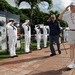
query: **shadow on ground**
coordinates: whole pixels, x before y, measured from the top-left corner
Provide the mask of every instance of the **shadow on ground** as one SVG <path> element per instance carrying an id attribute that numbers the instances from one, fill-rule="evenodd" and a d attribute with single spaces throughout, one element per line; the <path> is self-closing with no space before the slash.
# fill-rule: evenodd
<path id="1" fill-rule="evenodd" d="M 66 72 L 70 70 L 71 69 L 69 69 L 66 67 L 64 67 L 64 68 L 56 70 L 52 70 L 44 72 L 43 72 L 32 74 L 30 75 L 62 75 L 64 71 L 65 72 Z M 64 74 L 67 75 L 69 74 Z"/>
<path id="2" fill-rule="evenodd" d="M 0 63 L 0 66 L 4 65 L 13 64 L 17 64 L 21 63 L 26 62 L 37 60 L 46 59 L 46 58 L 50 58 L 50 56 L 45 56 L 41 57 L 31 58 L 27 59 L 29 58 L 26 59 L 18 60 L 5 62 L 4 63 Z M 12 59 L 14 59 L 13 57 Z"/>

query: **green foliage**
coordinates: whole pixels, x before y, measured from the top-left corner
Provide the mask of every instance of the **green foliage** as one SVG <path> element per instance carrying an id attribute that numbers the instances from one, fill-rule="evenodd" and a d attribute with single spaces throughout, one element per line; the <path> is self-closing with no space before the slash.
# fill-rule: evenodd
<path id="1" fill-rule="evenodd" d="M 62 28 L 68 27 L 68 25 L 65 21 L 61 20 L 59 20 L 61 27 L 64 27 Z"/>
<path id="2" fill-rule="evenodd" d="M 20 15 L 20 21 L 23 22 L 24 22 L 25 19 L 29 19 L 28 18 L 24 13 L 23 15 L 22 11 L 15 7 L 12 7 L 9 3 L 8 5 L 7 1 L 3 0 L 0 0 L 0 9 L 1 11 L 10 12 L 10 13 Z"/>
<path id="3" fill-rule="evenodd" d="M 49 8 L 51 8 L 52 4 L 52 0 L 16 0 L 15 3 L 19 6 L 22 1 L 28 2 L 32 8 L 38 4 L 39 3 L 43 2 L 47 2 L 49 4 Z"/>
<path id="4" fill-rule="evenodd" d="M 35 12 L 33 10 L 35 10 L 33 9 L 34 7 L 37 9 L 39 3 L 41 3 L 41 2 L 47 2 L 49 4 L 49 8 L 51 8 L 52 5 L 52 0 L 17 0 L 15 2 L 18 7 L 22 1 L 24 1 L 30 4 L 31 7 L 31 9 L 30 9 L 30 20 L 31 20 L 31 25 L 35 25 L 33 24 L 34 22 L 33 21 L 35 19 L 34 16 L 33 16 Z M 40 18 L 38 14 L 38 17 L 36 17 L 39 20 L 39 22 L 43 23 L 43 19 L 42 19 L 44 15 L 42 15 L 43 13 L 37 13 L 40 14 Z M 39 17 L 39 19 L 38 18 Z M 37 11 L 38 12 L 38 11 Z M 39 20 L 40 19 L 40 20 Z"/>
<path id="5" fill-rule="evenodd" d="M 28 0 L 19 0 L 20 4 L 22 1 L 25 1 L 29 3 L 30 4 L 31 2 L 32 6 L 36 6 L 36 9 L 22 9 L 20 10 L 16 7 L 12 7 L 9 3 L 8 5 L 7 1 L 3 0 L 0 0 L 0 10 L 7 12 L 9 12 L 15 14 L 20 15 L 20 22 L 22 23 L 27 19 L 32 19 L 31 25 L 34 26 L 36 24 L 40 23 L 41 24 L 45 22 L 50 16 L 51 14 L 55 14 L 57 19 L 60 13 L 57 11 L 50 10 L 50 12 L 48 13 L 41 12 L 38 6 L 36 5 L 39 3 L 44 1 L 49 3 L 50 7 L 51 7 L 53 3 L 52 4 L 52 0 L 30 0 L 32 1 Z M 60 25 L 63 27 L 66 27 L 67 25 L 67 23 L 61 20 L 58 21 L 60 21 Z M 15 1 L 16 0 L 14 0 L 14 1 Z"/>

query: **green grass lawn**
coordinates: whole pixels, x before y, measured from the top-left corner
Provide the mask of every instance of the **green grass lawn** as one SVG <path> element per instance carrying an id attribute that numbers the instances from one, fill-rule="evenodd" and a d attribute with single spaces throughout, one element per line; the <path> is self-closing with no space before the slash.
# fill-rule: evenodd
<path id="1" fill-rule="evenodd" d="M 5 51 L 0 51 L 0 60 L 7 58 L 9 58 L 10 57 L 9 53 L 8 53 Z M 24 54 L 25 53 L 24 50 L 24 43 L 22 43 L 21 46 L 21 48 L 17 49 L 16 50 L 17 55 Z M 34 43 L 31 43 L 30 49 L 31 51 L 35 51 L 37 48 L 37 44 L 33 42 Z M 41 42 L 41 48 L 43 48 L 43 42 Z M 24 39 L 22 39 L 21 42 L 24 42 Z M 46 44 L 49 45 L 49 42 Z"/>

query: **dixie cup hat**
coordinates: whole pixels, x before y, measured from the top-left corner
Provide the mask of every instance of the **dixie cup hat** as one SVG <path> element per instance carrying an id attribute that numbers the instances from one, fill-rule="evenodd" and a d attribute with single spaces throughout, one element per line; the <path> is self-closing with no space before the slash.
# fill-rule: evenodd
<path id="1" fill-rule="evenodd" d="M 29 20 L 25 20 L 25 23 L 31 22 Z"/>
<path id="2" fill-rule="evenodd" d="M 14 19 L 9 19 L 9 22 L 14 22 Z"/>

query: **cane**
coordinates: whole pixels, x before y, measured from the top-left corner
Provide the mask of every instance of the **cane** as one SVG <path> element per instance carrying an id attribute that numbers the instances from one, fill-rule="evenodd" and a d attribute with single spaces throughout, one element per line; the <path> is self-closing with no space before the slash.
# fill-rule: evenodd
<path id="1" fill-rule="evenodd" d="M 66 53 L 67 55 L 67 53 L 64 43 L 62 43 L 65 51 Z"/>
<path id="2" fill-rule="evenodd" d="M 66 53 L 67 55 L 67 53 L 64 43 L 62 43 L 63 46 Z M 60 39 L 61 37 L 63 35 L 60 35 Z"/>

